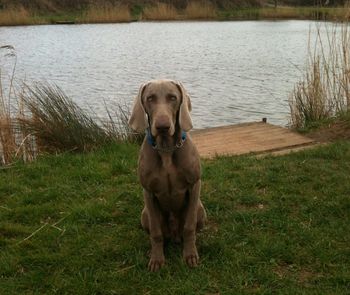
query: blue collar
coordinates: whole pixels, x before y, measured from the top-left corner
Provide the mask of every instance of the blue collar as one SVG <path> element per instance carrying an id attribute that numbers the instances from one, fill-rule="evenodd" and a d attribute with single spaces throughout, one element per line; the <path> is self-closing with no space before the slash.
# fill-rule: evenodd
<path id="1" fill-rule="evenodd" d="M 156 143 L 148 127 L 146 130 L 146 133 L 147 141 L 151 146 L 155 146 L 156 144 Z"/>
<path id="2" fill-rule="evenodd" d="M 146 131 L 146 135 L 147 141 L 151 146 L 155 148 L 156 147 L 156 143 L 154 137 L 153 137 L 149 128 L 147 128 Z M 182 143 L 186 140 L 187 135 L 186 132 L 182 131 L 181 135 L 181 139 Z M 178 145 L 177 143 L 176 146 Z"/>

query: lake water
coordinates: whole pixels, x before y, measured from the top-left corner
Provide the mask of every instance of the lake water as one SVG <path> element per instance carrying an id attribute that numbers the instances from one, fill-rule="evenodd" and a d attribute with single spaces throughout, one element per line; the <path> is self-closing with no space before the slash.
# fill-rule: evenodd
<path id="1" fill-rule="evenodd" d="M 169 78 L 182 81 L 191 96 L 193 108 L 193 119 L 195 128 L 199 128 L 253 121 L 260 121 L 262 117 L 267 117 L 269 122 L 281 125 L 288 124 L 288 97 L 302 73 L 306 61 L 308 40 L 310 28 L 315 30 L 315 23 L 311 21 L 237 21 L 233 22 L 143 22 L 124 24 L 70 25 L 14 27 L 0 27 L 0 45 L 9 44 L 15 46 L 17 57 L 16 80 L 25 79 L 29 84 L 33 81 L 47 81 L 57 84 L 71 97 L 83 107 L 90 107 L 101 116 L 105 115 L 105 104 L 111 108 L 119 101 L 131 105 L 141 83 L 154 78 Z M 3 73 L 9 73 L 13 59 L 1 56 L 1 65 Z"/>

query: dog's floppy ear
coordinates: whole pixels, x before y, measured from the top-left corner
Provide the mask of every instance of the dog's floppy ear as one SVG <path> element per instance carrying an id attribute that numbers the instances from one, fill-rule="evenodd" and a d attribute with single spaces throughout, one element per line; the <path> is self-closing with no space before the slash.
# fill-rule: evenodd
<path id="1" fill-rule="evenodd" d="M 191 130 L 193 126 L 192 124 L 192 120 L 190 114 L 190 113 L 192 109 L 190 98 L 187 92 L 181 82 L 178 81 L 174 83 L 178 86 L 182 96 L 182 101 L 180 106 L 179 115 L 179 123 L 180 127 L 183 131 L 187 131 Z"/>
<path id="2" fill-rule="evenodd" d="M 147 127 L 147 122 L 146 113 L 143 106 L 142 99 L 142 95 L 147 84 L 142 84 L 140 87 L 138 94 L 135 99 L 133 107 L 130 118 L 128 122 L 129 124 L 132 129 L 138 132 L 143 132 Z"/>

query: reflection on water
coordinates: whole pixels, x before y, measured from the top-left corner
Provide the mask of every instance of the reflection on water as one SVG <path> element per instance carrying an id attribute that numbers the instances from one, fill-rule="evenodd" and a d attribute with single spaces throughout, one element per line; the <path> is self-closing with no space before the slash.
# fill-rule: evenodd
<path id="1" fill-rule="evenodd" d="M 153 78 L 169 78 L 181 80 L 192 98 L 194 126 L 198 128 L 259 120 L 263 117 L 267 117 L 269 122 L 285 125 L 288 119 L 288 96 L 297 80 L 301 76 L 307 53 L 307 43 L 309 30 L 314 22 L 308 21 L 243 21 L 241 22 L 153 22 L 145 23 L 54 26 L 0 27 L 0 45 L 9 44 L 14 45 L 18 56 L 16 78 L 25 78 L 27 82 L 44 80 L 55 83 L 83 107 L 89 106 L 100 115 L 104 114 L 104 101 L 110 106 L 119 101 L 131 104 L 140 84 Z"/>

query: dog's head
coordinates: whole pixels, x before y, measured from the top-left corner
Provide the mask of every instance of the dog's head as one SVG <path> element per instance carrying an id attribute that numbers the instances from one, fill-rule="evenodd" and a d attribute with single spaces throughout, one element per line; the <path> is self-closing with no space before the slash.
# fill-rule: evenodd
<path id="1" fill-rule="evenodd" d="M 177 123 L 182 131 L 189 131 L 192 127 L 192 121 L 190 116 L 191 104 L 189 96 L 181 83 L 171 80 L 155 80 L 146 83 L 141 86 L 135 101 L 129 122 L 130 127 L 139 132 L 144 131 L 149 125 L 151 133 L 154 137 L 163 136 L 174 136 Z"/>

